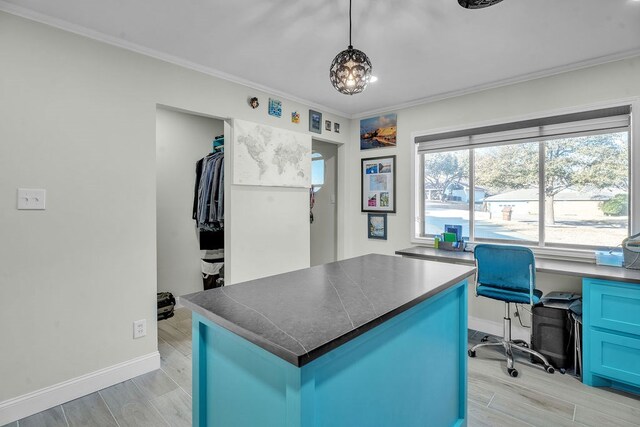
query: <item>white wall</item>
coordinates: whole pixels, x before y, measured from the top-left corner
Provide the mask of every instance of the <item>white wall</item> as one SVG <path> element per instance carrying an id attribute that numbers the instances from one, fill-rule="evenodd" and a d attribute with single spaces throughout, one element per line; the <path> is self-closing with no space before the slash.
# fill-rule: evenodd
<path id="1" fill-rule="evenodd" d="M 373 252 L 391 254 L 396 250 L 412 246 L 410 239 L 412 215 L 411 208 L 411 175 L 413 171 L 411 163 L 412 133 L 459 126 L 468 126 L 487 121 L 508 121 L 512 118 L 556 110 L 590 105 L 640 96 L 640 57 L 610 63 L 517 84 L 506 86 L 396 111 L 398 116 L 398 147 L 359 151 L 359 119 L 353 120 L 351 126 L 351 144 L 347 145 L 346 192 L 345 202 L 344 247 L 343 257 L 350 257 Z M 359 203 L 360 197 L 359 158 L 397 154 L 397 214 L 388 214 L 388 241 L 366 239 L 366 213 L 361 213 Z M 503 309 L 494 302 L 471 297 L 469 307 L 470 317 L 501 323 Z M 538 286 L 544 291 L 559 289 L 580 290 L 579 279 L 561 276 L 539 275 Z M 638 188 L 637 174 L 634 184 Z"/>
<path id="2" fill-rule="evenodd" d="M 279 187 L 262 187 L 233 185 L 233 189 L 225 201 L 228 205 L 231 220 L 225 220 L 226 231 L 232 242 L 225 250 L 225 261 L 229 268 L 225 273 L 225 284 L 233 284 L 266 276 L 309 267 L 310 263 L 310 248 L 308 211 L 309 199 L 308 190 L 303 189 Z"/>
<path id="3" fill-rule="evenodd" d="M 225 208 L 225 285 L 234 284 L 262 277 L 310 267 L 310 257 L 309 188 L 268 187 L 247 185 L 235 185 L 232 178 L 235 158 L 233 153 L 237 149 L 235 126 L 247 127 L 248 123 L 235 121 L 233 126 L 225 126 L 225 135 L 231 133 L 231 145 L 225 143 Z M 307 144 L 311 152 L 311 135 L 301 135 L 296 140 Z"/>
<path id="4" fill-rule="evenodd" d="M 267 116 L 268 94 L 7 14 L 0 13 L 0 267 L 0 289 L 4 304 L 0 314 L 0 379 L 0 409 L 3 401 L 156 351 L 156 134 L 156 105 L 166 105 L 215 117 L 235 117 L 307 133 L 308 107 L 283 98 L 283 118 Z M 16 211 L 16 189 L 20 187 L 47 188 L 47 211 Z M 322 134 L 322 138 L 345 143 L 349 135 L 349 120 L 323 111 L 325 119 L 342 123 L 343 133 Z M 132 340 L 132 321 L 144 318 L 148 320 L 148 336 Z M 248 96 L 259 96 L 262 105 L 254 111 L 247 104 Z M 301 124 L 291 124 L 289 116 L 292 109 L 302 112 Z"/>
<path id="5" fill-rule="evenodd" d="M 213 139 L 224 132 L 224 121 L 195 115 L 158 107 L 156 123 L 156 168 L 157 204 L 156 208 L 158 292 L 168 291 L 178 296 L 203 290 L 200 260 L 205 252 L 200 250 L 194 221 L 192 217 L 196 162 L 211 152 Z"/>

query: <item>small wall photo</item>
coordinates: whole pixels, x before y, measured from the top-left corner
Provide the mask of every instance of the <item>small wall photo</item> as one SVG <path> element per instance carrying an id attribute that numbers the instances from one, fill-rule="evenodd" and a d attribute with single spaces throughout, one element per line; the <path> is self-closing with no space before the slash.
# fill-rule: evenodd
<path id="1" fill-rule="evenodd" d="M 322 113 L 313 110 L 309 110 L 309 131 L 312 132 L 320 134 L 322 133 Z"/>
<path id="2" fill-rule="evenodd" d="M 397 129 L 397 114 L 388 114 L 386 115 L 360 120 L 360 146 L 361 150 L 386 147 L 396 147 Z"/>
<path id="3" fill-rule="evenodd" d="M 369 213 L 368 216 L 367 227 L 368 239 L 374 239 L 387 240 L 387 214 L 381 214 Z"/>
<path id="4" fill-rule="evenodd" d="M 269 115 L 280 118 L 282 115 L 282 102 L 279 100 L 271 98 L 269 98 L 268 113 Z"/>

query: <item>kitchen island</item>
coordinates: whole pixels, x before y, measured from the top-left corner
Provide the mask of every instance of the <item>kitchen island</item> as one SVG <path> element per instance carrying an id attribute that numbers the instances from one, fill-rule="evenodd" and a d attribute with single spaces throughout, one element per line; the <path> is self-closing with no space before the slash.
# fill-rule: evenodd
<path id="1" fill-rule="evenodd" d="M 372 254 L 180 297 L 181 304 L 193 311 L 193 421 L 195 426 L 439 426 L 464 425 L 466 415 L 467 278 L 475 272 L 474 267 Z"/>

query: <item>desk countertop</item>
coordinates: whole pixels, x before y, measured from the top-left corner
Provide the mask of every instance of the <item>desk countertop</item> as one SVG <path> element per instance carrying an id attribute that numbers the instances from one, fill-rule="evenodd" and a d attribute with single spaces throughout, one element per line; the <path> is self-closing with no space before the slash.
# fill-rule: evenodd
<path id="1" fill-rule="evenodd" d="M 451 287 L 475 273 L 474 266 L 453 265 L 391 256 L 370 254 L 368 255 L 192 294 L 179 298 L 182 304 L 193 311 L 289 362 L 297 366 L 302 366 L 427 299 Z"/>
<path id="2" fill-rule="evenodd" d="M 582 277 L 610 280 L 640 284 L 640 270 L 633 270 L 620 267 L 601 266 L 596 264 L 574 261 L 564 261 L 536 258 L 536 272 L 560 274 Z M 440 250 L 430 247 L 424 247 L 419 246 L 395 251 L 397 255 L 414 258 L 436 261 L 470 265 L 474 263 L 473 253 L 469 252 L 456 252 Z"/>

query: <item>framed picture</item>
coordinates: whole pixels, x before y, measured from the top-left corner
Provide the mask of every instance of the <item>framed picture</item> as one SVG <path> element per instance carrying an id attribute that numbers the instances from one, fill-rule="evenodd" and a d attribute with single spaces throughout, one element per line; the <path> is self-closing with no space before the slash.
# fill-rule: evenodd
<path id="1" fill-rule="evenodd" d="M 332 122 L 328 120 L 325 120 L 325 130 L 327 131 L 331 131 L 332 129 Z"/>
<path id="2" fill-rule="evenodd" d="M 309 110 L 309 131 L 312 132 L 320 134 L 322 132 L 321 128 L 322 120 L 322 113 L 313 110 Z"/>
<path id="3" fill-rule="evenodd" d="M 387 240 L 387 214 L 372 213 L 368 213 L 367 228 L 368 239 L 376 239 Z"/>
<path id="4" fill-rule="evenodd" d="M 336 122 L 334 122 L 334 130 L 336 133 L 340 133 L 340 124 Z"/>
<path id="5" fill-rule="evenodd" d="M 282 104 L 280 100 L 269 98 L 268 110 L 268 114 L 277 117 L 281 117 L 282 113 Z"/>
<path id="6" fill-rule="evenodd" d="M 389 147 L 396 147 L 397 127 L 397 114 L 388 114 L 386 115 L 360 120 L 360 149 L 363 150 L 374 148 Z"/>
<path id="7" fill-rule="evenodd" d="M 395 213 L 395 195 L 396 185 L 395 181 L 396 173 L 395 167 L 396 161 L 396 155 L 382 157 L 366 158 L 361 159 L 361 212 L 376 212 Z"/>

